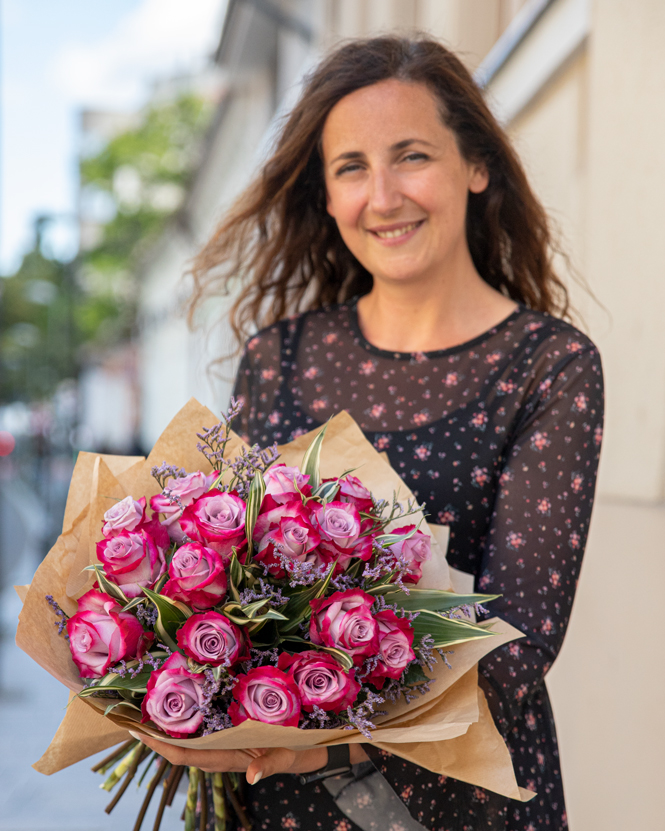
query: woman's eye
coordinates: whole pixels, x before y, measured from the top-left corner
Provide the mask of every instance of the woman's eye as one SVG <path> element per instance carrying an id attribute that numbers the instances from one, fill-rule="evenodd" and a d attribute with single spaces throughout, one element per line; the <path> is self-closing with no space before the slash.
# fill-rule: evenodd
<path id="1" fill-rule="evenodd" d="M 361 169 L 361 165 L 357 163 L 351 163 L 340 168 L 336 173 L 336 177 L 350 172 L 354 172 Z"/>
<path id="2" fill-rule="evenodd" d="M 429 159 L 429 157 L 424 153 L 417 152 L 413 152 L 406 155 L 403 160 L 406 161 L 420 161 Z"/>

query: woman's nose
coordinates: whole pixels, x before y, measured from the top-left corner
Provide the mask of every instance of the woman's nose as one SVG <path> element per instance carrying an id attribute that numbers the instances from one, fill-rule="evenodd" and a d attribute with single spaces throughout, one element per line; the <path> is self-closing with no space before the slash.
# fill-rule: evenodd
<path id="1" fill-rule="evenodd" d="M 377 170 L 372 172 L 370 183 L 369 206 L 374 213 L 385 215 L 391 214 L 400 208 L 403 203 L 403 197 L 397 185 L 397 181 L 390 171 L 384 170 Z"/>

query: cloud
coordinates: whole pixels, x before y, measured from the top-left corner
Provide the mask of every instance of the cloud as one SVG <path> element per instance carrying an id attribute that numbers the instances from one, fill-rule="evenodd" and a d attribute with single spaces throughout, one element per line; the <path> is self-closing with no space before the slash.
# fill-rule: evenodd
<path id="1" fill-rule="evenodd" d="M 55 58 L 53 74 L 55 83 L 66 97 L 80 105 L 103 109 L 122 109 L 135 108 L 143 103 L 149 90 L 149 82 L 153 79 L 191 70 L 203 66 L 217 44 L 227 0 L 142 0 L 134 10 L 125 15 L 109 33 L 93 43 L 74 42 L 62 47 Z"/>

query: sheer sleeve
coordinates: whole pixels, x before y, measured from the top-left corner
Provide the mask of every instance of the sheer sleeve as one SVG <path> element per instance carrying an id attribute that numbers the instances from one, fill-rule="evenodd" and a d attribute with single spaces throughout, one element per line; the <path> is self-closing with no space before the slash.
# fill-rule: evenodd
<path id="1" fill-rule="evenodd" d="M 274 437 L 265 434 L 266 426 L 270 425 L 281 381 L 280 366 L 281 336 L 279 326 L 274 326 L 249 339 L 245 345 L 239 366 L 232 394 L 234 398 L 242 403 L 242 410 L 235 424 L 235 430 L 245 441 L 251 444 L 258 443 L 264 445 L 272 443 Z"/>
<path id="2" fill-rule="evenodd" d="M 545 376 L 535 380 L 505 454 L 494 510 L 477 580 L 478 590 L 502 595 L 491 604 L 491 615 L 499 616 L 525 633 L 525 637 L 491 653 L 480 665 L 481 680 L 498 726 L 506 734 L 522 713 L 524 706 L 538 689 L 561 648 L 568 623 L 589 528 L 602 432 L 603 410 L 603 385 L 600 358 L 592 344 L 558 361 Z"/>

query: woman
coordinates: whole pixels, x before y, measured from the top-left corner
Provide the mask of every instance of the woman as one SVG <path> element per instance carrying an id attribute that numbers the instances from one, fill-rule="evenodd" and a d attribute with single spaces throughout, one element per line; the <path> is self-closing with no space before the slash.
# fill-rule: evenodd
<path id="1" fill-rule="evenodd" d="M 270 324 L 247 342 L 234 393 L 245 402 L 242 431 L 251 443 L 286 442 L 346 408 L 427 507 L 432 521 L 450 525 L 449 564 L 474 576 L 477 589 L 502 594 L 490 610 L 521 629 L 526 637 L 490 654 L 481 664 L 480 681 L 498 726 L 511 749 L 519 784 L 539 792 L 533 801 L 522 805 L 383 754 L 375 764 L 412 815 L 425 829 L 560 829 L 567 826 L 555 731 L 544 679 L 560 648 L 566 628 L 587 534 L 602 430 L 602 379 L 599 355 L 587 337 L 550 313 L 566 313 L 566 291 L 552 269 L 547 221 L 506 138 L 459 59 L 434 41 L 385 37 L 343 45 L 313 72 L 262 174 L 196 260 L 198 299 L 240 274 L 250 275 L 233 310 L 234 327 Z M 321 784 L 301 785 L 287 773 L 315 771 L 326 765 L 325 750 L 182 754 L 155 743 L 170 758 L 211 769 L 246 770 L 248 806 L 257 828 L 354 829 Z M 366 758 L 355 746 L 350 762 Z"/>

